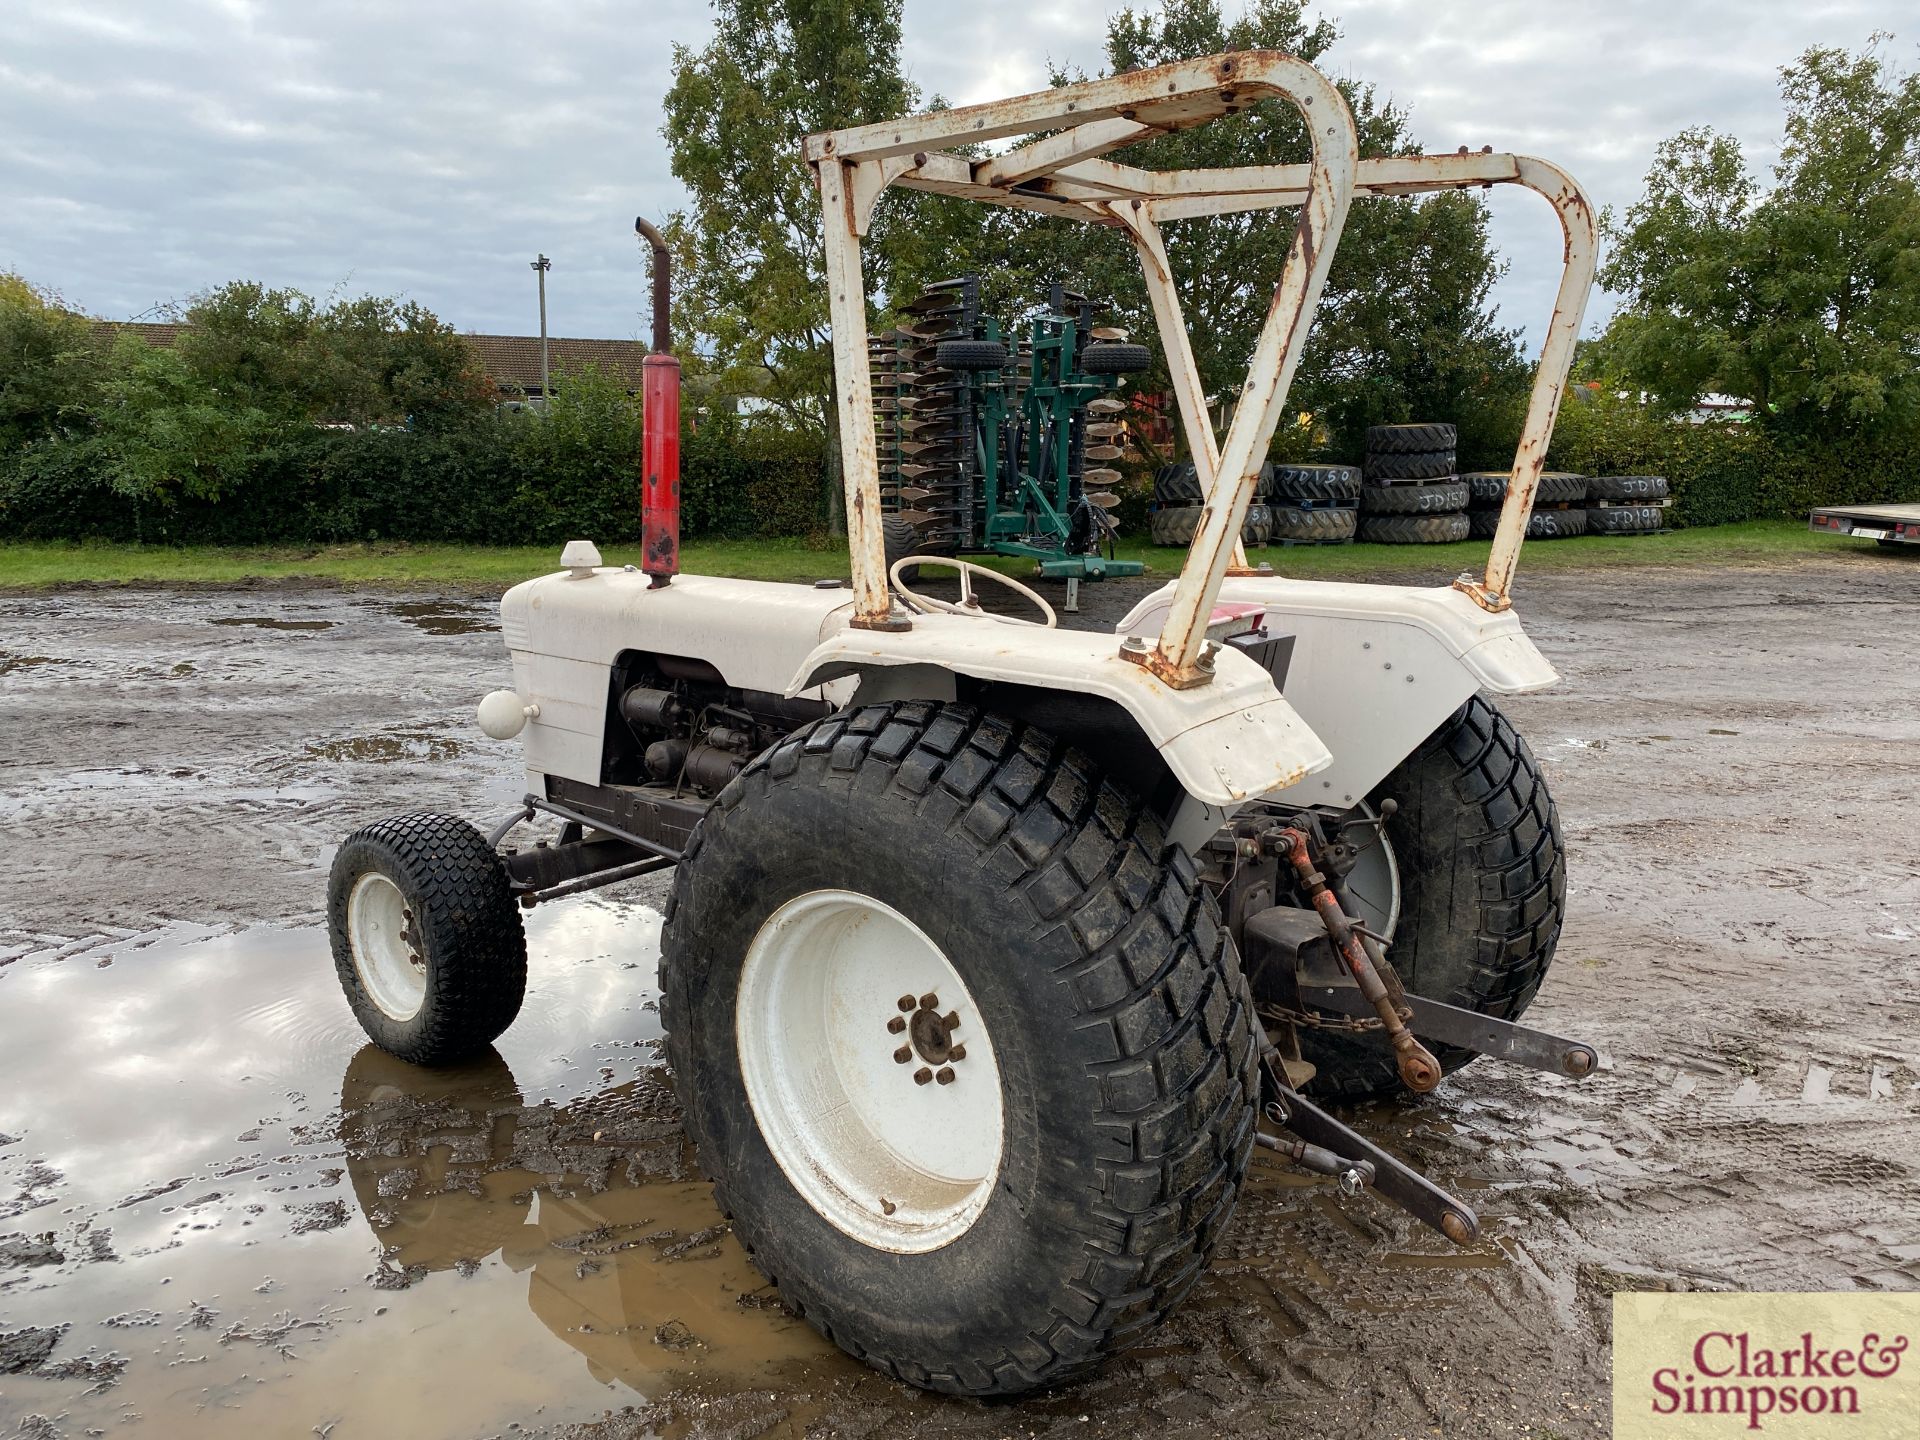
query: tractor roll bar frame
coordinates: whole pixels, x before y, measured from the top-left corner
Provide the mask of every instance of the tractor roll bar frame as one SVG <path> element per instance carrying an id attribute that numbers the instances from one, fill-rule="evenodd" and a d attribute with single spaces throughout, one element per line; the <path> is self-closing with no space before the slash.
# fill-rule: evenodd
<path id="1" fill-rule="evenodd" d="M 1163 341 L 1181 420 L 1206 501 L 1157 646 L 1140 652 L 1122 650 L 1176 689 L 1205 684 L 1212 674 L 1205 628 L 1226 574 L 1246 571 L 1238 537 L 1353 198 L 1519 183 L 1545 196 L 1558 212 L 1564 240 L 1563 272 L 1485 574 L 1455 584 L 1492 612 L 1509 608 L 1511 584 L 1597 261 L 1597 233 L 1591 204 L 1564 170 L 1530 157 L 1485 152 L 1361 160 L 1351 113 L 1339 91 L 1307 63 L 1277 51 L 1250 51 L 1208 57 L 1003 100 L 809 136 L 803 154 L 815 170 L 822 201 L 827 280 L 855 599 L 855 627 L 903 631 L 912 621 L 892 604 L 886 583 L 860 243 L 881 193 L 889 184 L 1066 218 L 1122 231 L 1136 248 Z M 1164 220 L 1299 206 L 1294 236 L 1224 442 L 1213 433 L 1159 225 Z M 1309 164 L 1150 172 L 1100 158 L 1139 141 L 1207 123 L 1273 97 L 1287 101 L 1303 117 L 1313 150 Z M 1026 144 L 983 159 L 942 149 L 1035 134 Z"/>

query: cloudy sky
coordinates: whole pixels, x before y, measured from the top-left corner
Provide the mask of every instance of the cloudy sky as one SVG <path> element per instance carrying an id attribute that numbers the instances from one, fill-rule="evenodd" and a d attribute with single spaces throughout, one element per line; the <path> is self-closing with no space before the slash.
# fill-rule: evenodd
<path id="1" fill-rule="evenodd" d="M 630 217 L 664 214 L 680 201 L 659 133 L 673 43 L 700 45 L 710 26 L 705 0 L 61 0 L 44 5 L 0 4 L 0 270 L 15 269 L 93 314 L 130 319 L 228 278 L 248 277 L 318 293 L 408 293 L 463 330 L 532 334 L 537 328 L 532 256 L 548 254 L 550 326 L 555 335 L 639 337 L 645 293 Z M 1631 203 L 1657 140 L 1688 124 L 1706 122 L 1741 137 L 1754 164 L 1770 163 L 1779 132 L 1776 69 L 1815 42 L 1858 49 L 1875 30 L 1898 30 L 1903 61 L 1920 35 L 1910 0 L 1624 0 L 1577 5 L 1544 0 L 1332 0 L 1312 7 L 1344 32 L 1326 67 L 1373 82 L 1411 112 L 1414 132 L 1430 150 L 1482 145 L 1541 154 L 1564 164 L 1602 205 Z M 1049 59 L 1097 70 L 1105 21 L 1120 0 L 906 0 L 905 60 L 921 87 L 964 104 L 1039 88 Z M 1504 321 L 1536 332 L 1550 306 L 1559 257 L 1550 211 L 1531 194 L 1494 192 L 1496 238 L 1513 269 L 1498 295 Z"/>

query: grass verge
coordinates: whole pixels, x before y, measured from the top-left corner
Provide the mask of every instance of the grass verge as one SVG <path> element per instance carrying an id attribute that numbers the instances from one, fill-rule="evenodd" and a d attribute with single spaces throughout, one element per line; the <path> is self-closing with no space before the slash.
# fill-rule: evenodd
<path id="1" fill-rule="evenodd" d="M 180 547 L 21 541 L 0 543 L 0 588 L 32 590 L 75 584 L 204 584 L 297 580 L 380 586 L 500 588 L 557 568 L 558 546 L 494 547 L 422 544 L 358 544 L 323 547 Z M 1615 565 L 1700 565 L 1788 563 L 1872 548 L 1872 542 L 1817 535 L 1793 521 L 1755 521 L 1651 536 L 1587 536 L 1561 541 L 1530 541 L 1522 550 L 1520 574 Z M 1438 583 L 1485 565 L 1488 541 L 1430 546 L 1353 545 L 1265 549 L 1250 556 L 1284 575 L 1324 579 L 1382 579 Z M 683 568 L 691 573 L 802 582 L 848 574 L 845 548 L 798 539 L 690 541 L 683 549 Z M 1143 561 L 1152 576 L 1169 578 L 1177 572 L 1186 552 L 1131 540 L 1120 544 L 1120 558 Z M 638 563 L 638 545 L 603 547 L 608 564 Z M 1019 576 L 1030 572 L 1030 561 L 993 558 L 994 567 Z"/>

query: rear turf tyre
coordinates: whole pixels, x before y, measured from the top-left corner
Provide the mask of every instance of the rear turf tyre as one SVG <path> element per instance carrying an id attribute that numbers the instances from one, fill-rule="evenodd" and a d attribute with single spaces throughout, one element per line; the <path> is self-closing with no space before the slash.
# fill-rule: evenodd
<path id="1" fill-rule="evenodd" d="M 1400 807 L 1386 828 L 1398 878 L 1400 904 L 1388 956 L 1410 992 L 1504 1019 L 1519 1019 L 1544 979 L 1560 934 L 1565 898 L 1565 861 L 1555 804 L 1530 749 L 1491 701 L 1476 695 L 1396 769 L 1368 799 L 1374 807 L 1392 797 Z M 1309 1087 L 1317 1095 L 1357 1097 L 1403 1092 L 1391 1050 L 1376 1036 L 1355 1037 L 1302 1028 L 1302 1054 L 1319 1068 Z M 1429 1046 L 1448 1073 L 1476 1058 L 1476 1052 L 1435 1044 Z"/>
<path id="2" fill-rule="evenodd" d="M 855 1357 L 918 1387 L 973 1396 L 1012 1395 L 1060 1381 L 1152 1330 L 1200 1274 L 1235 1204 L 1249 1162 L 1259 1092 L 1250 1001 L 1216 911 L 1184 852 L 1168 848 L 1162 822 L 1079 753 L 1041 731 L 960 706 L 910 702 L 862 708 L 797 732 L 758 759 L 724 791 L 695 832 L 677 874 L 662 945 L 665 1048 L 696 1149 L 738 1238 L 794 1311 Z"/>
<path id="3" fill-rule="evenodd" d="M 352 1010 L 371 1040 L 389 1053 L 416 1064 L 447 1064 L 482 1054 L 516 1017 L 526 990 L 526 952 L 521 917 L 500 860 L 477 829 L 455 817 L 412 812 L 380 821 L 352 833 L 336 853 L 328 881 L 328 923 L 337 974 Z"/>

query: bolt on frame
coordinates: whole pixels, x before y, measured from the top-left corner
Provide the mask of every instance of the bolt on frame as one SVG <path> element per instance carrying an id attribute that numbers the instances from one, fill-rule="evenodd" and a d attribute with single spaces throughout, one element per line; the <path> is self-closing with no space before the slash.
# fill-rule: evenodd
<path id="1" fill-rule="evenodd" d="M 857 628 L 903 630 L 912 625 L 887 594 L 861 243 L 882 190 L 892 185 L 1067 218 L 1123 232 L 1140 257 L 1205 507 L 1157 644 L 1127 654 L 1175 689 L 1205 684 L 1211 675 L 1206 628 L 1225 575 L 1248 572 L 1238 538 L 1353 198 L 1514 184 L 1534 190 L 1554 205 L 1564 236 L 1563 270 L 1500 520 L 1484 574 L 1455 582 L 1486 611 L 1505 610 L 1597 259 L 1593 207 L 1565 171 L 1533 157 L 1491 152 L 1361 160 L 1351 113 L 1339 91 L 1308 63 L 1279 52 L 1251 51 L 1194 60 L 1014 98 L 810 136 L 804 146 L 821 192 Z M 1165 220 L 1297 206 L 1295 233 L 1224 441 L 1212 430 L 1160 228 Z M 1101 158 L 1131 144 L 1214 121 L 1267 99 L 1283 99 L 1302 115 L 1312 147 L 1308 164 L 1148 172 Z M 976 160 L 942 148 L 1020 136 L 1038 137 L 998 155 Z"/>

